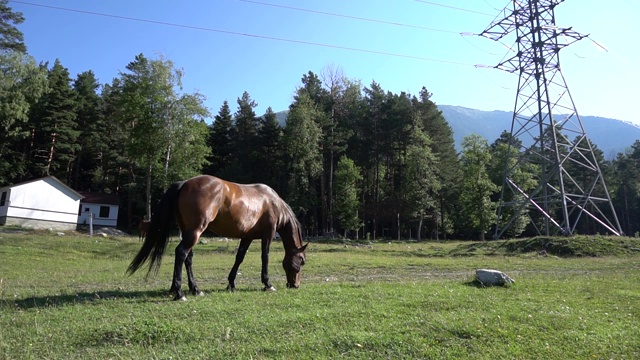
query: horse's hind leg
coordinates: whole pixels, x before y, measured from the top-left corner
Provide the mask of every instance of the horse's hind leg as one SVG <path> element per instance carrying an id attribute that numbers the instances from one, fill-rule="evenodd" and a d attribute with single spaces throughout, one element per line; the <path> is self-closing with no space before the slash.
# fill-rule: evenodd
<path id="1" fill-rule="evenodd" d="M 190 291 L 192 295 L 200 296 L 204 295 L 204 292 L 200 291 L 195 281 L 195 277 L 194 276 L 192 267 L 193 261 L 193 257 L 194 253 L 192 249 L 189 253 L 185 261 L 185 265 L 187 272 L 188 280 L 188 284 Z"/>
<path id="2" fill-rule="evenodd" d="M 184 241 L 183 239 L 175 249 L 175 258 L 173 278 L 171 287 L 170 292 L 176 295 L 173 300 L 187 300 L 181 288 L 182 284 L 182 268 L 184 264 L 190 250 L 184 245 Z"/>
<path id="3" fill-rule="evenodd" d="M 191 232 L 182 232 L 182 240 L 176 248 L 175 251 L 175 258 L 173 279 L 170 291 L 175 294 L 174 300 L 187 300 L 181 288 L 182 284 L 182 270 L 183 264 L 186 264 L 187 259 L 190 255 L 193 247 L 197 241 L 198 236 Z M 191 288 L 193 277 L 191 266 L 187 265 L 187 269 L 189 280 L 190 289 Z"/>

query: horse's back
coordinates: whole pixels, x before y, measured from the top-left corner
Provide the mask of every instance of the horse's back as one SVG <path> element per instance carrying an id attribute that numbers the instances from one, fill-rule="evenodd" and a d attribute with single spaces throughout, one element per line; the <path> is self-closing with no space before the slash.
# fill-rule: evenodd
<path id="1" fill-rule="evenodd" d="M 274 190 L 265 184 L 239 184 L 208 175 L 200 175 L 186 181 L 182 187 L 179 200 L 180 216 L 185 226 L 207 226 L 212 231 L 222 236 L 235 237 L 255 236 L 259 238 L 266 228 L 275 228 L 279 216 L 278 209 L 282 201 Z"/>

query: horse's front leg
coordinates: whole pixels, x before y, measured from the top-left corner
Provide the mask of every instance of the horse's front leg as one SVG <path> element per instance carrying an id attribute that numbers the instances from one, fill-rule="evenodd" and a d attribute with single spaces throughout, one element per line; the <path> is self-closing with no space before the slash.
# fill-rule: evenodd
<path id="1" fill-rule="evenodd" d="M 235 262 L 228 276 L 228 282 L 227 290 L 231 291 L 235 291 L 235 281 L 239 267 L 243 261 L 247 251 L 253 239 L 242 238 L 240 242 L 237 252 Z"/>
<path id="2" fill-rule="evenodd" d="M 270 283 L 269 278 L 268 271 L 269 255 L 271 239 L 262 239 L 261 254 L 262 263 L 261 278 L 262 282 L 265 286 L 263 290 L 266 291 L 276 291 L 276 288 Z"/>
<path id="3" fill-rule="evenodd" d="M 193 264 L 193 257 L 194 253 L 192 248 L 185 260 L 185 265 L 187 272 L 188 280 L 188 284 L 191 294 L 197 296 L 201 296 L 205 293 L 201 291 L 196 284 L 192 266 Z"/>

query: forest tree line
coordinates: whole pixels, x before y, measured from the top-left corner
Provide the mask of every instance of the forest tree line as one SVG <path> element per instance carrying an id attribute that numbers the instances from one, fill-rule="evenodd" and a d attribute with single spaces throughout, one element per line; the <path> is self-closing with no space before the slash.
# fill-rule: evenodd
<path id="1" fill-rule="evenodd" d="M 0 12 L 5 25 L 0 30 L 0 187 L 52 174 L 76 191 L 118 194 L 121 200 L 119 227 L 130 231 L 143 217 L 149 216 L 162 193 L 172 182 L 200 174 L 209 174 L 240 183 L 262 182 L 274 188 L 295 210 L 308 236 L 336 234 L 354 238 L 483 238 L 494 227 L 506 154 L 511 137 L 507 132 L 491 143 L 475 134 L 464 139 L 460 154 L 456 150 L 451 129 L 425 86 L 416 94 L 390 92 L 374 81 L 368 87 L 343 75 L 339 68 L 331 67 L 303 74 L 283 124 L 270 106 L 264 114 L 255 114 L 256 102 L 246 91 L 232 104 L 226 101 L 214 113 L 204 105 L 205 97 L 199 93 L 184 93 L 181 86 L 182 70 L 163 57 L 136 56 L 111 83 L 101 85 L 90 69 L 73 77 L 60 61 L 39 64 L 30 56 L 16 25 L 24 21 L 21 14 L 12 12 L 5 1 L 0 1 Z M 640 230 L 640 140 L 610 162 L 594 147 L 624 233 L 631 236 Z M 533 217 L 523 216 L 507 235 L 512 236 L 534 235 Z M 533 181 L 536 169 L 522 169 L 518 176 Z M 585 234 L 601 231 L 588 223 L 579 229 Z"/>

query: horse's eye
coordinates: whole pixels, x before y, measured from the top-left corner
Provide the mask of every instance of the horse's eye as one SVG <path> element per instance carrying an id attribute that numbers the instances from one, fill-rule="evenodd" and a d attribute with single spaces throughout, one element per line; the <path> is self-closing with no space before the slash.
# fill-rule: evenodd
<path id="1" fill-rule="evenodd" d="M 306 258 L 305 257 L 301 257 L 301 266 L 304 266 L 306 261 Z"/>

